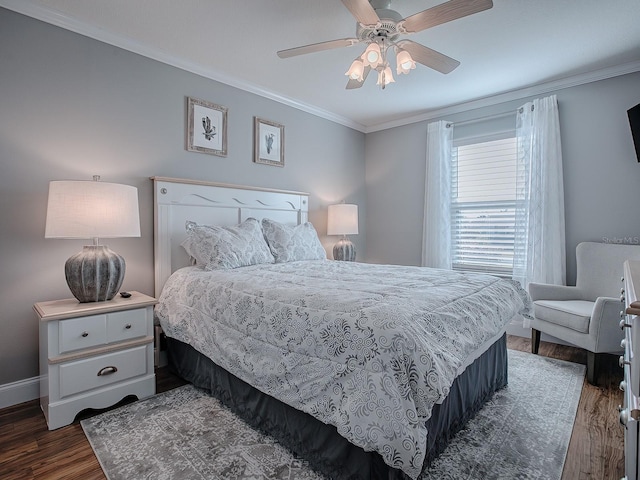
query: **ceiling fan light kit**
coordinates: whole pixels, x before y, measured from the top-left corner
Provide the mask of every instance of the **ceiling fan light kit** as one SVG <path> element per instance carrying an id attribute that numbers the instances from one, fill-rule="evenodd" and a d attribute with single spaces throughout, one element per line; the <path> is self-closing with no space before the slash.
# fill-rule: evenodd
<path id="1" fill-rule="evenodd" d="M 354 61 L 349 69 L 345 74 L 352 80 L 362 83 L 367 75 L 364 74 L 366 66 L 377 70 L 378 76 L 377 84 L 383 88 L 390 83 L 395 82 L 391 69 L 387 60 L 387 55 L 388 47 L 385 38 L 379 38 L 368 45 L 363 54 Z M 407 51 L 401 50 L 406 54 L 403 61 L 407 66 L 404 71 L 401 67 L 397 57 L 398 67 L 398 73 L 408 73 L 411 63 L 415 69 L 415 64 Z"/>
<path id="2" fill-rule="evenodd" d="M 390 9 L 390 0 L 341 0 L 345 6 L 357 20 L 356 37 L 329 41 L 278 51 L 279 58 L 285 58 L 363 43 L 368 44 L 363 54 L 354 60 L 346 74 L 349 78 L 346 89 L 361 88 L 371 69 L 375 69 L 378 73 L 377 84 L 383 88 L 390 83 L 395 82 L 388 60 L 388 51 L 393 48 L 396 54 L 396 74 L 408 74 L 410 70 L 415 69 L 417 62 L 444 74 L 450 73 L 460 64 L 458 61 L 434 50 L 409 40 L 398 40 L 400 36 L 415 33 L 454 20 L 489 9 L 493 7 L 493 0 L 450 0 L 405 18 L 395 11 Z"/>
<path id="3" fill-rule="evenodd" d="M 395 79 L 393 77 L 391 69 L 388 65 L 382 70 L 378 72 L 378 79 L 376 84 L 381 86 L 383 90 L 389 83 L 395 83 Z"/>
<path id="4" fill-rule="evenodd" d="M 372 68 L 376 68 L 382 64 L 382 53 L 380 47 L 377 43 L 370 43 L 364 52 L 361 57 L 363 61 L 364 66 L 371 66 Z"/>
<path id="5" fill-rule="evenodd" d="M 345 74 L 352 80 L 355 80 L 361 83 L 364 79 L 363 75 L 364 71 L 364 66 L 363 61 L 359 58 L 354 60 L 349 69 Z"/>
<path id="6" fill-rule="evenodd" d="M 398 49 L 396 56 L 396 72 L 398 75 L 403 74 L 408 74 L 410 70 L 415 69 L 416 67 L 416 63 L 411 56 L 406 50 Z"/>

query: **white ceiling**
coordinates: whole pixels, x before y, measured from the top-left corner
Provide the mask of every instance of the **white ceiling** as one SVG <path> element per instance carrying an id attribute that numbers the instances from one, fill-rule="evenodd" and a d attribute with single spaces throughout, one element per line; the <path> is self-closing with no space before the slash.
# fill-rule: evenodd
<path id="1" fill-rule="evenodd" d="M 461 65 L 450 74 L 444 75 L 421 65 L 383 90 L 375 84 L 375 75 L 370 75 L 361 89 L 347 91 L 345 72 L 354 58 L 364 50 L 363 44 L 286 59 L 276 57 L 276 51 L 317 42 L 355 36 L 355 20 L 339 0 L 0 0 L 0 5 L 244 89 L 280 100 L 363 131 L 372 131 L 444 111 L 455 111 L 455 106 L 464 103 L 467 107 L 506 98 L 513 91 L 536 93 L 544 85 L 561 85 L 581 79 L 596 79 L 640 70 L 640 0 L 495 0 L 492 9 L 438 26 L 407 37 L 461 61 Z M 439 4 L 444 0 L 392 0 L 392 7 L 405 17 Z M 223 103 L 225 99 L 211 98 L 207 100 Z"/>

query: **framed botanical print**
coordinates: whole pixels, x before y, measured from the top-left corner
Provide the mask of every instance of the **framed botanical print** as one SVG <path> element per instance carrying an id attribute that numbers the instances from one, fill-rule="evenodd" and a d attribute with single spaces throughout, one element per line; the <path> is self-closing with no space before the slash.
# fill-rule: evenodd
<path id="1" fill-rule="evenodd" d="M 254 162 L 263 164 L 284 167 L 284 126 L 278 123 L 256 117 L 254 117 Z"/>
<path id="2" fill-rule="evenodd" d="M 187 150 L 192 151 L 220 156 L 227 156 L 227 107 L 222 106 L 206 101 L 188 97 L 188 120 L 187 143 Z"/>

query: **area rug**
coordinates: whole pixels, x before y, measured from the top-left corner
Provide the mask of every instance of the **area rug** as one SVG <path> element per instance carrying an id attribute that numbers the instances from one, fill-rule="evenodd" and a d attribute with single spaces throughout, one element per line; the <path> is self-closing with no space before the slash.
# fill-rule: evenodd
<path id="1" fill-rule="evenodd" d="M 252 480 L 281 479 L 293 480 L 322 479 L 304 460 L 297 458 L 270 437 L 254 430 L 202 390 L 189 385 L 83 420 L 81 424 L 108 480 L 158 479 L 247 479 Z M 419 478 L 423 480 L 529 479 L 544 480 L 560 479 L 584 378 L 585 366 L 509 350 L 509 385 L 498 392 L 453 440 L 446 449 Z"/>

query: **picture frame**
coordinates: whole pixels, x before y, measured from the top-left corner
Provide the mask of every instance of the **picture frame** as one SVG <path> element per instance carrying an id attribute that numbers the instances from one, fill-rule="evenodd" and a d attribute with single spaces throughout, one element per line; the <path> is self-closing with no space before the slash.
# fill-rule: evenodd
<path id="1" fill-rule="evenodd" d="M 217 104 L 194 98 L 188 96 L 188 118 L 187 141 L 187 150 L 207 154 L 225 157 L 227 156 L 227 116 L 228 108 Z"/>
<path id="2" fill-rule="evenodd" d="M 284 126 L 278 123 L 257 117 L 254 117 L 254 161 L 255 163 L 284 167 Z"/>

